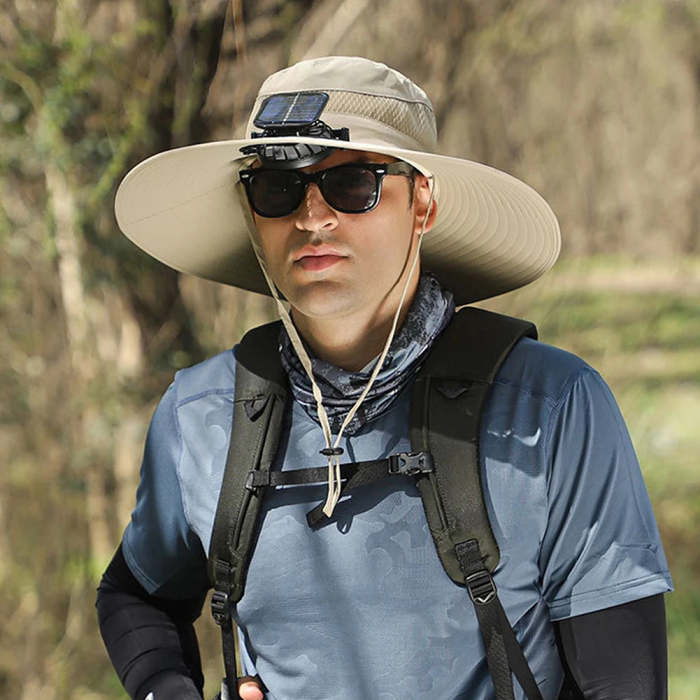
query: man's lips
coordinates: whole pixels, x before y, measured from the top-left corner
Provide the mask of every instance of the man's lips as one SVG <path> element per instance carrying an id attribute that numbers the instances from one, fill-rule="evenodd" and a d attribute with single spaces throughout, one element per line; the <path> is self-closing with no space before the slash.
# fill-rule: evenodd
<path id="1" fill-rule="evenodd" d="M 329 254 L 327 255 L 322 255 L 304 256 L 296 260 L 295 264 L 301 266 L 304 270 L 315 271 L 325 269 L 345 259 L 345 256 L 342 256 Z"/>
<path id="2" fill-rule="evenodd" d="M 331 266 L 348 257 L 331 248 L 322 247 L 320 248 L 308 248 L 301 249 L 295 256 L 293 263 L 305 270 L 312 271 L 322 270 Z"/>

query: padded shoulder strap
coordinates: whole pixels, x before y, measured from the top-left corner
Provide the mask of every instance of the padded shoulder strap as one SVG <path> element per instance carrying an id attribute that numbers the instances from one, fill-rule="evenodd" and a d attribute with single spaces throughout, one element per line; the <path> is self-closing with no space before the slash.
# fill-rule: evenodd
<path id="1" fill-rule="evenodd" d="M 492 532 L 483 498 L 479 461 L 479 434 L 482 412 L 491 386 L 503 362 L 516 343 L 524 336 L 538 337 L 533 323 L 466 306 L 456 314 L 450 324 L 436 341 L 415 382 L 412 401 L 411 438 L 413 451 L 431 451 L 435 464 L 435 473 L 423 476 L 418 481 L 429 525 L 445 570 L 455 583 L 464 585 L 465 577 L 460 567 L 456 551 L 457 546 L 469 540 L 477 540 L 486 568 L 492 573 L 499 561 L 498 547 Z"/>
<path id="2" fill-rule="evenodd" d="M 444 568 L 455 583 L 466 586 L 477 616 L 487 662 L 497 700 L 514 700 L 513 674 L 529 700 L 543 700 L 538 686 L 501 603 L 491 574 L 499 562 L 499 550 L 489 522 L 482 489 L 479 448 L 480 423 L 488 393 L 500 367 L 515 344 L 524 336 L 536 337 L 536 329 L 531 323 L 466 306 L 458 313 L 437 341 L 416 380 L 412 404 L 411 437 L 413 450 L 432 452 L 435 471 L 421 476 L 418 482 L 430 529 Z"/>
<path id="3" fill-rule="evenodd" d="M 275 322 L 251 330 L 243 338 L 236 351 L 236 371 L 232 429 L 226 465 L 214 522 L 209 553 L 209 570 L 210 578 L 216 590 L 226 594 L 231 601 L 237 601 L 242 597 L 248 562 L 250 557 L 257 519 L 262 499 L 262 492 L 245 489 L 246 478 L 251 469 L 269 471 L 279 443 L 284 407 L 288 394 L 286 377 L 280 361 L 278 348 L 281 323 Z"/>

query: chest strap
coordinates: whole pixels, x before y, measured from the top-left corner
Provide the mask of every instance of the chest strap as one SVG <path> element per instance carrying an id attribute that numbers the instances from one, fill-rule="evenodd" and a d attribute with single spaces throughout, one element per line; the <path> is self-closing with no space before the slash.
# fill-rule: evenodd
<path id="1" fill-rule="evenodd" d="M 388 476 L 412 476 L 434 472 L 434 464 L 430 452 L 404 453 L 395 454 L 383 459 L 341 464 L 340 469 L 342 486 L 340 497 L 357 487 L 367 485 Z M 285 471 L 270 471 L 250 470 L 246 482 L 246 489 L 255 492 L 260 488 L 287 486 L 307 485 L 326 482 L 328 477 L 328 466 L 308 468 Z M 314 528 L 331 522 L 323 512 L 323 502 L 307 513 L 307 523 Z"/>

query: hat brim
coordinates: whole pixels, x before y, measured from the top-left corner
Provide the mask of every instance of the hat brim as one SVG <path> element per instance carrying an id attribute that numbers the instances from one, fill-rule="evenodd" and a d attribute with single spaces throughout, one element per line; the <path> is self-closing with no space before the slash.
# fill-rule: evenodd
<path id="1" fill-rule="evenodd" d="M 379 153 L 408 162 L 423 173 L 434 177 L 438 213 L 432 229 L 424 236 L 420 263 L 454 293 L 456 304 L 470 303 L 510 291 L 537 279 L 555 263 L 561 246 L 558 222 L 549 205 L 535 190 L 516 178 L 494 168 L 468 160 L 365 142 L 343 142 L 296 136 L 292 141 Z M 240 153 L 242 147 L 264 143 L 289 142 L 289 138 L 269 138 L 220 141 L 184 147 L 157 154 L 131 169 L 118 188 L 115 201 L 116 221 L 125 235 L 145 252 L 174 269 L 258 293 L 270 294 L 251 246 L 248 232 L 255 226 L 237 173 L 251 158 Z"/>

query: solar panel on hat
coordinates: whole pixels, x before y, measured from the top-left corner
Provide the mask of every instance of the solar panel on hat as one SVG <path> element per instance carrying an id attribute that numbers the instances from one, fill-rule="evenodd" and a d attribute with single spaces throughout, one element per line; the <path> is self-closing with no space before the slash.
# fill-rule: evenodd
<path id="1" fill-rule="evenodd" d="M 298 93 L 293 93 L 273 95 L 265 100 L 254 120 L 254 124 L 259 128 L 273 127 L 275 126 L 286 127 L 310 125 L 318 119 L 328 101 L 328 94 L 323 92 L 307 93 Z"/>

